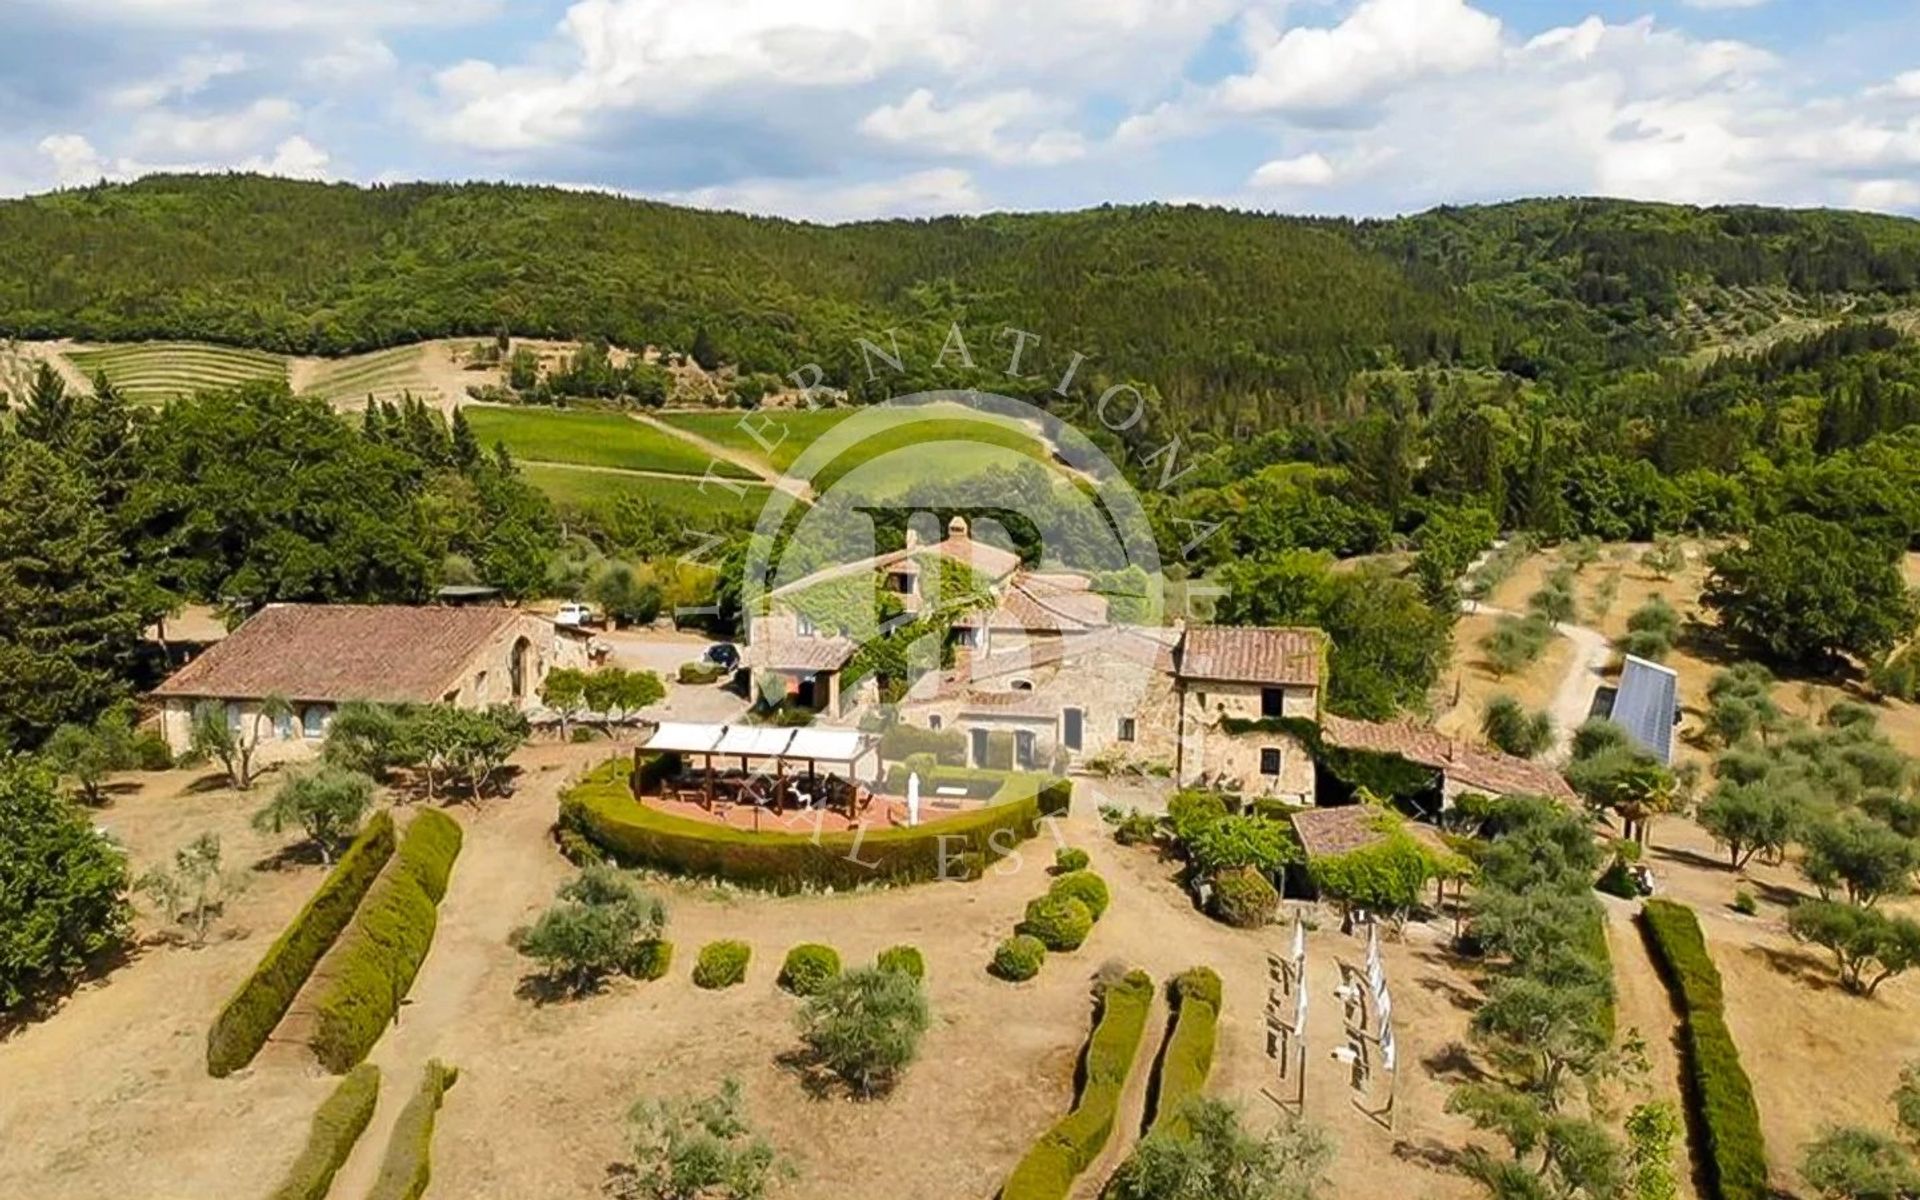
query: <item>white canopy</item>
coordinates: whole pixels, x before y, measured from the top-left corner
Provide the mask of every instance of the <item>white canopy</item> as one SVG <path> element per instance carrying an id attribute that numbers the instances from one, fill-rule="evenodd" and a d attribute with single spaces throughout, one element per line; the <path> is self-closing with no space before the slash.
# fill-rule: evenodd
<path id="1" fill-rule="evenodd" d="M 865 754 L 869 744 L 868 740 L 855 730 L 819 728 L 798 728 L 793 731 L 793 737 L 784 757 L 840 763 L 851 763 Z"/>
<path id="2" fill-rule="evenodd" d="M 784 754 L 795 730 L 787 728 L 761 726 L 731 725 L 725 727 L 721 737 L 711 750 L 716 755 L 740 755 L 750 757 L 780 757 Z"/>
<path id="3" fill-rule="evenodd" d="M 647 750 L 671 753 L 709 753 L 728 728 L 722 725 L 662 722 L 643 748 Z"/>

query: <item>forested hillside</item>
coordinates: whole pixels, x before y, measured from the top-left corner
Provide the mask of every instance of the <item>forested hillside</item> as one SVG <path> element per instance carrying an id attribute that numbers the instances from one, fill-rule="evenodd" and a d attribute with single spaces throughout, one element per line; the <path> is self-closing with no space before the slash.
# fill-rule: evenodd
<path id="1" fill-rule="evenodd" d="M 23 337 L 207 339 L 291 353 L 366 350 L 427 337 L 507 332 L 689 348 L 698 340 L 747 371 L 787 372 L 803 361 L 822 362 L 834 382 L 858 387 L 863 375 L 855 338 L 898 327 L 911 371 L 886 385 L 952 383 L 928 371 L 949 322 L 959 320 L 978 356 L 1004 366 L 1007 325 L 1041 335 L 1023 365 L 1047 375 L 1064 370 L 1073 350 L 1089 355 L 1078 381 L 1141 380 L 1159 394 L 1168 423 L 1231 433 L 1285 417 L 1325 413 L 1359 371 L 1392 366 L 1495 366 L 1528 378 L 1574 379 L 1688 348 L 1683 309 L 1726 289 L 1776 288 L 1812 305 L 1862 310 L 1902 303 L 1920 280 L 1920 224 L 1854 214 L 1746 209 L 1703 210 L 1603 201 L 1533 201 L 1370 223 L 1301 220 L 1194 207 L 1157 206 L 820 227 L 556 189 L 428 184 L 372 188 L 226 176 L 156 178 L 0 203 L 0 332 Z"/>

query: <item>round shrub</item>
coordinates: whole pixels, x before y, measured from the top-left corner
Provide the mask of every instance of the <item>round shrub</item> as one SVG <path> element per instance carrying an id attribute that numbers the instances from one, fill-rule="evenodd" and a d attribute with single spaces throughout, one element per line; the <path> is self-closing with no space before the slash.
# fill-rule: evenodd
<path id="1" fill-rule="evenodd" d="M 720 989 L 744 982 L 751 953 L 750 947 L 745 943 L 733 940 L 723 940 L 707 944 L 700 950 L 692 978 L 696 986 L 706 989 Z"/>
<path id="2" fill-rule="evenodd" d="M 1049 889 L 1049 895 L 1070 897 L 1080 901 L 1086 906 L 1092 919 L 1097 922 L 1108 908 L 1110 901 L 1110 892 L 1102 877 L 1091 871 L 1081 870 L 1059 876 Z"/>
<path id="3" fill-rule="evenodd" d="M 1258 928 L 1270 923 L 1277 914 L 1280 898 L 1273 886 L 1257 869 L 1244 867 L 1223 872 L 1214 879 L 1213 909 L 1216 916 L 1225 923 L 1240 928 Z"/>
<path id="4" fill-rule="evenodd" d="M 1037 937 L 1021 934 L 1006 939 L 996 948 L 991 965 L 992 972 L 1003 979 L 1018 982 L 1033 978 L 1043 965 L 1046 955 L 1046 947 Z"/>
<path id="5" fill-rule="evenodd" d="M 787 954 L 777 981 L 780 986 L 797 995 L 808 996 L 815 994 L 842 971 L 839 954 L 833 948 L 819 944 L 802 944 L 792 948 Z"/>
<path id="6" fill-rule="evenodd" d="M 917 948 L 911 945 L 897 945 L 881 951 L 876 960 L 876 966 L 883 971 L 893 971 L 906 974 L 917 980 L 923 980 L 925 976 L 925 967 L 923 955 Z"/>
<path id="7" fill-rule="evenodd" d="M 1069 895 L 1050 894 L 1029 902 L 1023 920 L 1016 928 L 1016 933 L 1029 935 L 1039 940 L 1049 951 L 1075 951 L 1083 942 L 1093 926 L 1093 915 L 1084 902 Z"/>
<path id="8" fill-rule="evenodd" d="M 1172 990 L 1179 1005 L 1183 1005 L 1189 1001 L 1201 1001 L 1217 1011 L 1222 1005 L 1223 987 L 1219 974 L 1209 967 L 1200 966 L 1191 968 L 1175 977 L 1172 983 Z"/>
<path id="9" fill-rule="evenodd" d="M 1053 871 L 1057 874 L 1063 875 L 1073 872 L 1087 869 L 1090 864 L 1090 857 L 1084 849 L 1071 847 L 1062 847 L 1056 851 Z"/>

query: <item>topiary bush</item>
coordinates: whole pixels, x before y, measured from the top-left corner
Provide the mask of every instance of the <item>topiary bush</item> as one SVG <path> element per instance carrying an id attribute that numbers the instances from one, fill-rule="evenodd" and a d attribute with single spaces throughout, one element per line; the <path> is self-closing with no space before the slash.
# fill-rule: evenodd
<path id="1" fill-rule="evenodd" d="M 841 973 L 841 961 L 837 951 L 825 945 L 808 943 L 795 946 L 787 953 L 777 980 L 777 984 L 796 995 L 807 996 L 815 994 Z"/>
<path id="2" fill-rule="evenodd" d="M 925 980 L 925 968 L 924 959 L 920 950 L 913 946 L 904 944 L 887 948 L 878 954 L 875 965 L 882 970 L 895 971 L 909 975 L 917 980 Z"/>
<path id="3" fill-rule="evenodd" d="M 1117 1113 L 1118 1104 L 1135 1061 L 1151 1007 L 1153 983 L 1144 972 L 1135 970 L 1098 988 L 1099 1013 L 1084 1053 L 1084 1081 L 1073 1109 L 1044 1133 L 1016 1166 L 1000 1193 L 1002 1200 L 1065 1200 L 1076 1177 L 1097 1158 L 1109 1139 Z"/>
<path id="4" fill-rule="evenodd" d="M 1069 847 L 1062 847 L 1057 850 L 1052 871 L 1059 876 L 1087 869 L 1090 864 L 1090 857 L 1084 849 Z"/>
<path id="5" fill-rule="evenodd" d="M 1017 982 L 1026 981 L 1037 975 L 1046 958 L 1046 946 L 1037 938 L 1022 934 L 1003 940 L 995 950 L 990 970 L 1002 979 Z"/>
<path id="6" fill-rule="evenodd" d="M 216 1016 L 208 1035 L 207 1061 L 209 1073 L 220 1078 L 249 1063 L 277 1025 L 315 967 L 349 923 L 396 847 L 395 831 L 391 816 L 383 811 L 370 819 L 315 892 Z"/>
<path id="7" fill-rule="evenodd" d="M 334 1177 L 369 1122 L 377 1102 L 380 1078 L 379 1068 L 371 1063 L 361 1063 L 346 1075 L 316 1111 L 305 1147 L 269 1200 L 325 1200 Z"/>
<path id="8" fill-rule="evenodd" d="M 1685 1097 L 1705 1134 L 1705 1156 L 1709 1174 L 1721 1200 L 1762 1200 L 1769 1195 L 1765 1144 L 1750 1083 L 1724 1018 L 1721 980 L 1709 954 L 1696 916 L 1687 906 L 1661 899 L 1648 899 L 1639 916 L 1654 957 L 1682 1014 L 1685 1067 L 1690 1078 Z"/>
<path id="9" fill-rule="evenodd" d="M 1110 903 L 1110 892 L 1103 878 L 1090 870 L 1080 870 L 1061 875 L 1055 879 L 1049 889 L 1051 895 L 1068 896 L 1079 900 L 1086 905 L 1093 920 L 1097 922 L 1104 914 Z"/>
<path id="10" fill-rule="evenodd" d="M 1243 867 L 1222 872 L 1214 878 L 1212 904 L 1214 915 L 1227 924 L 1240 928 L 1258 928 L 1269 924 L 1277 914 L 1280 902 L 1279 894 L 1263 874 L 1251 867 Z"/>
<path id="11" fill-rule="evenodd" d="M 431 1143 L 438 1112 L 445 1094 L 457 1081 L 458 1071 L 435 1060 L 429 1060 L 420 1087 L 398 1116 L 377 1178 L 367 1195 L 369 1200 L 417 1200 L 427 1189 L 431 1175 Z"/>
<path id="12" fill-rule="evenodd" d="M 706 944 L 699 953 L 692 979 L 696 986 L 710 990 L 722 989 L 744 982 L 751 955 L 750 945 L 736 940 L 722 940 Z"/>
<path id="13" fill-rule="evenodd" d="M 1184 1121 L 1180 1115 L 1188 1100 L 1201 1093 L 1210 1074 L 1217 1034 L 1217 1023 L 1222 994 L 1221 978 L 1211 968 L 1195 967 L 1175 978 L 1170 990 L 1176 1013 L 1174 1028 L 1168 1036 L 1158 1068 L 1150 1131 L 1166 1128 L 1179 1134 L 1184 1132 Z"/>
<path id="14" fill-rule="evenodd" d="M 1071 896 L 1050 894 L 1028 902 L 1023 919 L 1016 928 L 1016 932 L 1037 938 L 1049 951 L 1073 951 L 1083 943 L 1093 925 L 1092 913 L 1085 903 Z"/>
<path id="15" fill-rule="evenodd" d="M 650 939 L 640 944 L 626 972 L 631 977 L 645 981 L 658 981 L 670 972 L 673 955 L 673 942 L 661 939 Z"/>
<path id="16" fill-rule="evenodd" d="M 461 845 L 459 824 L 443 813 L 429 809 L 414 817 L 391 863 L 368 894 L 342 938 L 315 999 L 315 1025 L 309 1043 L 320 1062 L 334 1072 L 344 1072 L 363 1059 L 393 1019 L 431 945 L 437 922 L 436 898 L 444 893 L 453 860 Z"/>

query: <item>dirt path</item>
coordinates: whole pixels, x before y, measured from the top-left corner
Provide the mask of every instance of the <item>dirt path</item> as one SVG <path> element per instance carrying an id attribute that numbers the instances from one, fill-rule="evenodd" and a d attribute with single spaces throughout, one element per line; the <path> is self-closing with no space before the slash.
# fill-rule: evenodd
<path id="1" fill-rule="evenodd" d="M 1153 998 L 1139 1048 L 1118 1103 L 1112 1132 L 1104 1149 L 1077 1179 L 1071 1195 L 1076 1200 L 1097 1200 L 1113 1174 L 1132 1152 L 1146 1123 L 1146 1105 L 1154 1064 L 1170 1028 L 1170 1012 L 1165 996 L 1164 981 L 1156 978 Z"/>
<path id="2" fill-rule="evenodd" d="M 1679 1112 L 1684 1112 L 1679 1022 L 1669 995 L 1650 956 L 1634 919 L 1638 903 L 1603 896 L 1608 922 L 1608 936 L 1616 994 L 1616 1025 L 1622 1037 L 1636 1030 L 1645 1042 L 1649 1071 L 1636 1089 L 1631 1104 L 1654 1099 L 1671 1102 Z M 1694 1159 L 1690 1142 L 1684 1134 L 1676 1148 L 1675 1169 L 1682 1198 L 1698 1197 L 1694 1176 Z"/>
<path id="3" fill-rule="evenodd" d="M 808 482 L 785 476 L 742 452 L 727 447 L 693 432 L 675 427 L 648 414 L 629 412 L 629 417 L 658 431 L 678 438 L 711 456 L 731 463 L 751 472 L 766 485 L 781 490 L 808 504 L 814 503 L 815 493 Z"/>
<path id="4" fill-rule="evenodd" d="M 1599 630 L 1577 624 L 1561 623 L 1555 626 L 1556 633 L 1572 642 L 1576 651 L 1560 681 L 1548 710 L 1554 722 L 1556 746 L 1545 758 L 1552 763 L 1564 763 L 1570 755 L 1574 732 L 1587 720 L 1595 694 L 1604 681 L 1604 670 L 1613 652 L 1612 642 Z M 1473 606 L 1469 611 L 1495 617 L 1509 616 L 1520 618 L 1522 614 L 1482 603 Z"/>

